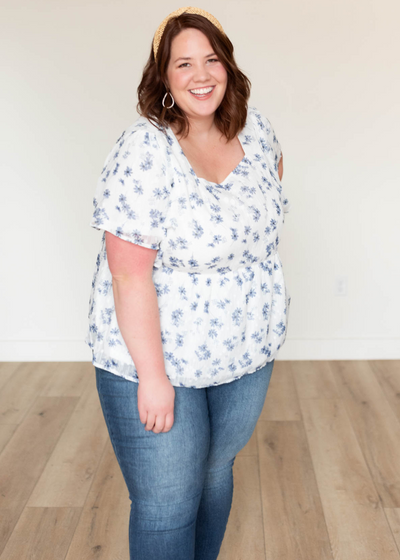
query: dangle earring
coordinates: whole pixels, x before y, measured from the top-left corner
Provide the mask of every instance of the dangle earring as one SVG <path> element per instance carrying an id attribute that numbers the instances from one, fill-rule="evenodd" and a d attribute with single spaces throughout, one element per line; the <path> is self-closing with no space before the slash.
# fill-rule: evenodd
<path id="1" fill-rule="evenodd" d="M 166 107 L 168 109 L 172 108 L 174 105 L 174 99 L 171 93 L 167 91 L 163 98 L 162 103 L 163 107 L 165 107 L 165 103 L 164 104 L 167 95 L 169 94 L 167 93 L 169 93 L 172 99 L 172 105 L 171 105 L 168 107 Z"/>

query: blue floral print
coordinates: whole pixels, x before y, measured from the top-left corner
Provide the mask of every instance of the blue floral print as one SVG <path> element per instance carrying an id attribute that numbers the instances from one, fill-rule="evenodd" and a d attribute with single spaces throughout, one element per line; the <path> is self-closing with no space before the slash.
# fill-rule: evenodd
<path id="1" fill-rule="evenodd" d="M 93 201 L 94 211 L 89 225 L 103 232 L 94 272 L 89 304 L 89 324 L 85 342 L 92 348 L 92 364 L 138 383 L 137 371 L 118 327 L 113 297 L 112 278 L 107 261 L 104 232 L 108 231 L 122 239 L 157 251 L 153 269 L 153 278 L 158 300 L 166 374 L 174 386 L 198 388 L 226 383 L 256 371 L 275 358 L 286 338 L 291 297 L 286 287 L 278 247 L 284 216 L 289 211 L 290 203 L 284 194 L 278 173 L 281 148 L 270 122 L 254 107 L 248 107 L 246 124 L 238 136 L 245 155 L 235 169 L 219 184 L 197 177 L 170 127 L 157 127 L 142 115 L 123 132 L 108 155 L 97 185 Z"/>

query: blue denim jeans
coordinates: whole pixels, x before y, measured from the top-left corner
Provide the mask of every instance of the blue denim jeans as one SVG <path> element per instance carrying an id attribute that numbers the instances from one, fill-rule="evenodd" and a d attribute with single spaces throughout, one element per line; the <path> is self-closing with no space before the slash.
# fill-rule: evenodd
<path id="1" fill-rule="evenodd" d="M 236 455 L 248 442 L 254 430 L 264 404 L 274 364 L 273 360 L 257 371 L 231 382 L 203 388 L 175 387 L 174 423 L 170 431 L 156 434 L 151 430 L 147 431 L 140 420 L 137 405 L 138 384 L 95 366 L 97 388 L 103 413 L 115 454 L 128 488 L 131 504 L 129 527 L 130 560 L 216 560 L 222 543 L 231 507 L 233 494 L 233 475 L 232 468 Z"/>

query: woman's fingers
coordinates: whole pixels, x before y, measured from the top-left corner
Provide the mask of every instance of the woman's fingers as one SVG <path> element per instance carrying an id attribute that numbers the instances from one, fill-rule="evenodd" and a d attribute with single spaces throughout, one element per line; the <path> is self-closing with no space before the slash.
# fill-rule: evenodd
<path id="1" fill-rule="evenodd" d="M 146 426 L 145 424 L 145 429 L 148 430 L 152 430 L 153 427 L 155 422 L 155 414 L 153 413 L 148 412 Z"/>
<path id="2" fill-rule="evenodd" d="M 147 411 L 140 411 L 139 414 L 139 416 L 141 423 L 145 425 L 147 421 Z"/>
<path id="3" fill-rule="evenodd" d="M 154 434 L 155 433 L 159 433 L 162 431 L 163 431 L 165 423 L 165 416 L 161 415 L 158 415 L 156 418 L 155 425 L 153 429 Z"/>
<path id="4" fill-rule="evenodd" d="M 165 418 L 165 425 L 163 430 L 161 431 L 165 432 L 168 432 L 171 428 L 174 422 L 174 413 L 171 412 L 167 414 Z"/>
<path id="5" fill-rule="evenodd" d="M 174 422 L 174 414 L 171 412 L 164 416 L 162 415 L 157 415 L 147 412 L 147 420 L 144 422 L 146 431 L 153 430 L 154 433 L 168 432 L 171 428 Z"/>

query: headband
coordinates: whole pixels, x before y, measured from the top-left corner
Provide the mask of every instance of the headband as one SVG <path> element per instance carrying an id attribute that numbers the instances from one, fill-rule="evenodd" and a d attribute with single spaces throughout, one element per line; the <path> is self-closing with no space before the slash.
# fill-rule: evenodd
<path id="1" fill-rule="evenodd" d="M 153 48 L 155 60 L 157 53 L 158 49 L 163 33 L 168 22 L 172 18 L 180 15 L 183 13 L 188 13 L 200 15 L 208 19 L 212 24 L 218 28 L 221 33 L 225 35 L 225 33 L 221 25 L 217 19 L 209 13 L 200 8 L 192 7 L 184 7 L 178 9 L 167 16 L 162 22 L 158 28 L 155 34 L 153 41 Z"/>

